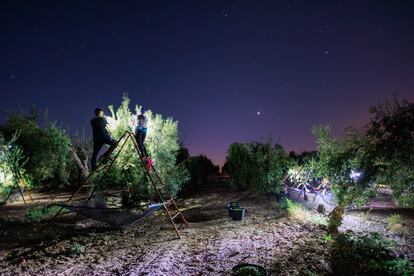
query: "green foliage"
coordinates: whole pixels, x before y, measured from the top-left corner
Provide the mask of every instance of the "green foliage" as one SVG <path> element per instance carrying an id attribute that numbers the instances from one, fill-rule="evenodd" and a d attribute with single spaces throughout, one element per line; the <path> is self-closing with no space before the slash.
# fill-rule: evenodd
<path id="1" fill-rule="evenodd" d="M 307 161 L 313 158 L 317 157 L 317 151 L 304 151 L 300 153 L 294 152 L 296 151 L 293 151 L 289 152 L 289 157 L 294 161 L 300 166 L 307 163 Z"/>
<path id="2" fill-rule="evenodd" d="M 342 221 L 344 213 L 344 209 L 340 204 L 333 209 L 329 215 L 328 224 L 328 232 L 333 233 L 337 233 L 338 231 L 338 229 L 342 223 Z"/>
<path id="3" fill-rule="evenodd" d="M 389 101 L 371 108 L 370 112 L 374 115 L 371 121 L 365 130 L 367 139 L 370 141 L 370 147 L 368 147 L 366 161 L 363 165 L 363 169 L 376 178 L 378 183 L 384 183 L 390 185 L 393 190 L 393 195 L 400 206 L 414 208 L 414 103 L 410 103 L 404 100 L 399 100 L 394 97 L 393 101 Z"/>
<path id="4" fill-rule="evenodd" d="M 328 125 L 321 125 L 313 128 L 313 132 L 316 137 L 316 141 L 318 146 L 318 159 L 312 159 L 305 165 L 306 169 L 319 178 L 327 178 L 332 184 L 332 189 L 338 205 L 330 214 L 328 224 L 328 230 L 333 233 L 337 232 L 340 225 L 341 225 L 345 207 L 351 204 L 363 204 L 371 194 L 372 187 L 371 182 L 364 171 L 364 177 L 356 180 L 351 177 L 352 171 L 360 171 L 362 162 L 365 157 L 364 144 L 366 140 L 362 134 L 355 130 L 348 130 L 347 135 L 342 142 L 331 137 L 330 128 Z"/>
<path id="5" fill-rule="evenodd" d="M 338 204 L 342 209 L 346 206 L 352 204 L 361 205 L 371 196 L 375 194 L 375 183 L 384 183 L 389 185 L 394 191 L 393 195 L 401 206 L 408 207 L 414 207 L 414 104 L 403 101 L 396 100 L 371 108 L 371 112 L 374 116 L 370 123 L 361 130 L 349 128 L 346 133 L 345 138 L 339 141 L 331 137 L 329 126 L 325 125 L 315 126 L 313 130 L 318 147 L 318 158 L 307 164 L 307 169 L 319 177 L 328 179 L 332 184 L 333 191 Z M 341 216 L 330 220 L 333 228 L 340 225 Z M 351 177 L 351 173 L 355 171 L 362 171 L 362 176 L 356 179 Z"/>
<path id="6" fill-rule="evenodd" d="M 228 150 L 226 161 L 227 166 L 227 172 L 230 178 L 229 181 L 230 184 L 233 189 L 246 189 L 250 187 L 250 182 L 253 177 L 253 162 L 247 145 L 238 143 L 233 143 L 235 144 L 231 144 Z"/>
<path id="7" fill-rule="evenodd" d="M 36 206 L 38 207 L 33 207 L 27 210 L 26 215 L 25 213 L 25 218 L 30 221 L 41 221 L 53 217 L 61 208 L 57 206 L 53 206 L 48 208 L 47 206 Z"/>
<path id="8" fill-rule="evenodd" d="M 306 162 L 300 165 L 294 165 L 289 168 L 288 172 L 289 180 L 294 183 L 298 183 L 307 184 L 311 182 L 316 179 L 320 178 L 320 175 L 317 168 L 318 162 L 316 158 L 312 157 L 308 159 L 306 159 Z"/>
<path id="9" fill-rule="evenodd" d="M 354 130 L 349 130 L 347 135 L 344 141 L 338 141 L 332 138 L 330 134 L 330 127 L 326 125 L 321 125 L 313 128 L 313 132 L 316 137 L 316 141 L 318 146 L 318 161 L 313 160 L 307 164 L 317 176 L 328 178 L 333 185 L 333 191 L 338 204 L 343 207 L 356 202 L 364 202 L 370 193 L 367 193 L 371 183 L 365 178 L 357 180 L 351 178 L 352 171 L 359 171 L 361 168 L 360 164 L 363 157 L 364 153 L 361 149 L 364 142 L 364 138 L 361 134 Z"/>
<path id="10" fill-rule="evenodd" d="M 333 184 L 333 189 L 338 203 L 343 206 L 353 203 L 361 203 L 370 195 L 373 188 L 372 182 L 389 184 L 394 192 L 393 194 L 401 206 L 408 207 L 414 207 L 414 104 L 395 99 L 394 102 L 390 102 L 370 108 L 374 116 L 370 123 L 361 130 L 348 129 L 345 137 L 341 142 L 331 138 L 329 126 L 318 126 L 313 129 L 318 145 L 318 162 L 314 163 L 314 168 L 320 176 L 328 178 Z M 362 171 L 362 176 L 358 180 L 352 179 L 349 174 L 353 171 Z"/>
<path id="11" fill-rule="evenodd" d="M 190 173 L 191 177 L 191 182 L 195 185 L 203 184 L 201 183 L 206 180 L 206 178 L 210 175 L 218 175 L 219 173 L 219 167 L 214 165 L 210 159 L 204 155 L 198 155 L 200 156 L 195 156 L 190 158 L 189 160 L 188 169 Z"/>
<path id="12" fill-rule="evenodd" d="M 25 180 L 25 184 L 30 184 L 29 179 L 22 168 L 28 160 L 24 156 L 22 149 L 17 145 L 16 146 L 16 141 L 19 136 L 19 131 L 15 132 L 10 141 L 6 142 L 4 138 L 0 136 L 0 196 L 3 198 L 0 202 L 6 200 L 8 196 L 12 191 L 17 184 L 21 185 L 21 181 Z"/>
<path id="13" fill-rule="evenodd" d="M 397 233 L 402 231 L 403 223 L 403 218 L 401 215 L 397 214 L 391 214 L 387 219 L 387 226 L 390 231 L 395 232 Z"/>
<path id="14" fill-rule="evenodd" d="M 302 268 L 300 271 L 300 275 L 303 276 L 317 276 L 320 274 L 310 271 L 310 270 L 306 268 Z"/>
<path id="15" fill-rule="evenodd" d="M 69 136 L 62 130 L 56 126 L 56 124 L 41 118 L 41 113 L 35 111 L 28 115 L 22 112 L 16 113 L 12 113 L 4 125 L 1 126 L 1 131 L 6 138 L 10 139 L 17 130 L 19 132 L 19 136 L 15 143 L 22 149 L 28 159 L 22 166 L 26 172 L 32 179 L 35 186 L 42 184 L 63 185 L 68 185 L 70 167 L 74 165 L 70 155 L 71 140 Z"/>
<path id="16" fill-rule="evenodd" d="M 164 118 L 160 115 L 147 110 L 146 115 L 148 119 L 148 131 L 146 141 L 146 146 L 150 154 L 158 173 L 170 191 L 175 194 L 179 191 L 182 185 L 189 179 L 187 170 L 185 169 L 184 165 L 176 163 L 176 156 L 179 149 L 178 130 L 178 123 L 171 118 Z M 128 142 L 115 163 L 109 172 L 107 177 L 103 180 L 99 175 L 95 180 L 101 189 L 105 189 L 112 187 L 127 187 L 129 191 L 124 196 L 125 202 L 128 202 L 128 194 L 133 196 L 137 204 L 141 201 L 145 201 L 155 199 L 155 192 L 137 155 L 132 142 Z M 124 96 L 120 107 L 116 110 L 111 106 L 109 107 L 112 114 L 108 119 L 110 131 L 115 139 L 119 139 L 126 131 L 135 129 L 133 123 L 137 116 L 140 112 L 141 108 L 137 105 L 134 113 L 129 109 L 130 101 L 128 97 Z"/>
<path id="17" fill-rule="evenodd" d="M 188 150 L 185 148 L 181 148 L 178 153 L 177 158 L 177 164 L 183 165 L 188 171 L 190 176 L 190 180 L 184 183 L 180 192 L 181 196 L 188 193 L 195 189 L 201 184 L 206 181 L 207 177 L 211 175 L 219 175 L 219 166 L 215 166 L 212 162 L 207 156 L 203 155 L 194 156 L 190 156 Z"/>
<path id="18" fill-rule="evenodd" d="M 243 266 L 231 274 L 234 276 L 259 276 L 263 275 L 262 273 L 257 267 L 253 266 Z"/>
<path id="19" fill-rule="evenodd" d="M 330 234 L 328 234 L 324 236 L 324 240 L 329 242 L 333 240 L 333 236 Z"/>
<path id="20" fill-rule="evenodd" d="M 72 242 L 70 246 L 68 251 L 70 255 L 78 255 L 82 254 L 85 250 L 85 246 L 77 242 Z"/>
<path id="21" fill-rule="evenodd" d="M 270 192 L 279 193 L 281 184 L 282 177 L 286 173 L 291 162 L 291 160 L 281 146 L 277 144 L 273 145 L 270 141 L 266 143 L 244 143 L 246 144 L 236 143 L 230 145 L 227 156 L 226 165 L 226 171 L 229 175 L 230 185 L 233 189 L 246 189 L 258 192 Z"/>
<path id="22" fill-rule="evenodd" d="M 319 214 L 315 214 L 311 212 L 300 204 L 293 201 L 287 198 L 285 198 L 281 201 L 280 205 L 281 209 L 292 219 L 301 223 L 306 223 L 308 222 L 313 224 L 322 225 L 326 225 L 327 223 L 326 219 L 320 215 Z"/>
<path id="23" fill-rule="evenodd" d="M 407 276 L 414 275 L 414 266 L 412 262 L 406 259 L 399 258 L 391 260 L 387 261 L 385 261 L 380 264 L 380 268 L 383 268 L 390 275 L 398 275 Z"/>
<path id="24" fill-rule="evenodd" d="M 352 233 L 348 232 L 347 233 L 335 235 L 334 241 L 331 243 L 330 250 L 331 259 L 330 260 L 334 275 L 412 275 L 414 272 L 412 264 L 410 261 L 403 259 L 395 258 L 390 250 L 395 244 L 391 241 L 386 239 L 377 233 L 368 234 L 361 237 L 354 236 Z"/>

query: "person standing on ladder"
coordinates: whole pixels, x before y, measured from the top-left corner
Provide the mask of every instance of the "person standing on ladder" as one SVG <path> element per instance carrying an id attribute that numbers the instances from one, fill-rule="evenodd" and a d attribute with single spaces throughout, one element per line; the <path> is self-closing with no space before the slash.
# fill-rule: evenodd
<path id="1" fill-rule="evenodd" d="M 135 138 L 142 156 L 140 157 L 145 159 L 145 160 L 149 159 L 149 156 L 144 143 L 145 143 L 146 136 L 147 132 L 147 118 L 144 111 L 140 111 L 142 112 L 137 116 L 137 122 L 135 132 Z"/>
<path id="2" fill-rule="evenodd" d="M 110 145 L 109 149 L 105 153 L 103 156 L 108 157 L 112 152 L 115 148 L 117 143 L 115 139 L 112 138 L 107 128 L 108 123 L 104 115 L 104 111 L 100 108 L 95 108 L 95 117 L 91 120 L 91 124 L 93 132 L 93 152 L 91 160 L 91 169 L 94 170 L 97 165 L 97 157 L 103 145 Z"/>

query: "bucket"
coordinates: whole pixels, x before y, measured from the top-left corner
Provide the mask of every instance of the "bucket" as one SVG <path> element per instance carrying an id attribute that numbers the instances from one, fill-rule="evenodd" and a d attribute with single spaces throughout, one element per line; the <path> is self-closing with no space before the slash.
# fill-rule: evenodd
<path id="1" fill-rule="evenodd" d="M 232 268 L 232 276 L 250 275 L 253 276 L 267 276 L 268 274 L 267 270 L 263 267 L 258 265 L 243 263 L 244 264 L 240 264 Z"/>
<path id="2" fill-rule="evenodd" d="M 229 213 L 230 211 L 230 216 L 231 216 L 233 220 L 237 220 L 239 221 L 243 220 L 243 219 L 245 215 L 245 208 L 230 208 Z"/>
<path id="3" fill-rule="evenodd" d="M 230 218 L 232 215 L 231 209 L 234 208 L 240 208 L 240 202 L 230 202 L 227 206 Z"/>

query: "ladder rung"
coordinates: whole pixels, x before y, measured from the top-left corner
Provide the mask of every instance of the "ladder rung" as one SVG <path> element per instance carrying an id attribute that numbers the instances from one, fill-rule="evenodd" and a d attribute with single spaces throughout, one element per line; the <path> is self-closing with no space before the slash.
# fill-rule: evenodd
<path id="1" fill-rule="evenodd" d="M 173 202 L 175 200 L 171 198 L 171 199 L 168 200 L 164 202 L 164 205 L 167 206 Z"/>
<path id="2" fill-rule="evenodd" d="M 71 199 L 71 203 L 73 201 L 83 200 L 84 199 L 88 199 L 89 198 L 89 194 L 88 196 L 75 197 Z"/>
<path id="3" fill-rule="evenodd" d="M 181 214 L 181 212 L 179 211 L 170 219 L 173 220 L 177 217 L 177 216 Z"/>

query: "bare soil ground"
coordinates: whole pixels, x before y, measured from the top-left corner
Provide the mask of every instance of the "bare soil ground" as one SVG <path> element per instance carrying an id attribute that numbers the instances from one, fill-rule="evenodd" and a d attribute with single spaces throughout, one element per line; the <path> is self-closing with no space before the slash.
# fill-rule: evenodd
<path id="1" fill-rule="evenodd" d="M 263 266 L 273 275 L 296 275 L 309 271 L 322 275 L 330 275 L 325 226 L 308 223 L 302 224 L 285 217 L 274 198 L 255 194 L 232 193 L 224 189 L 214 189 L 214 191 L 204 191 L 198 195 L 178 201 L 191 226 L 181 231 L 182 239 L 177 239 L 164 214 L 160 212 L 148 218 L 142 223 L 125 230 L 113 230 L 101 224 L 88 220 L 75 221 L 73 216 L 68 215 L 58 220 L 56 224 L 30 223 L 23 220 L 24 209 L 15 204 L 1 211 L 0 256 L 0 275 L 26 274 L 31 275 L 225 275 L 230 275 L 231 268 L 241 262 L 255 263 Z M 347 213 L 342 230 L 352 229 L 364 233 L 374 230 L 381 231 L 398 242 L 398 254 L 413 258 L 414 244 L 413 234 L 408 230 L 402 234 L 396 235 L 389 233 L 385 226 L 385 215 L 361 212 Z M 247 210 L 246 218 L 242 221 L 233 221 L 228 215 L 226 204 L 238 198 Z M 71 255 L 69 250 L 74 241 L 84 246 L 84 252 L 79 255 Z M 404 229 L 412 229 L 414 222 L 411 217 L 405 221 Z"/>

